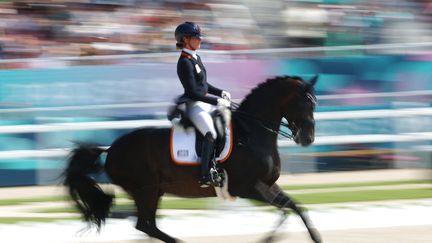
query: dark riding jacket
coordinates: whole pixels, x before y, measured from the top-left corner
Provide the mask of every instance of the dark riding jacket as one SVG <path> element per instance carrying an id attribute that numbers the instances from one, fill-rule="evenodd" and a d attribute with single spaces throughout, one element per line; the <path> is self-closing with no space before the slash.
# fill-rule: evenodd
<path id="1" fill-rule="evenodd" d="M 177 64 L 177 73 L 180 80 L 183 86 L 184 90 L 184 94 L 177 99 L 177 103 L 183 103 L 191 100 L 194 101 L 200 101 L 214 105 L 217 105 L 217 97 L 207 96 L 207 93 L 221 97 L 222 90 L 219 89 L 207 83 L 206 74 L 206 70 L 200 58 L 197 54 L 197 59 L 185 52 L 183 50 Z"/>

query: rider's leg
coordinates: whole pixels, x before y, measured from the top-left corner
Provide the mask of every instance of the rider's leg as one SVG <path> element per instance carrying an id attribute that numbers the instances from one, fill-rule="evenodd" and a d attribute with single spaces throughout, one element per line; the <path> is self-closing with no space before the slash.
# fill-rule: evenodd
<path id="1" fill-rule="evenodd" d="M 214 140 L 210 132 L 208 132 L 205 136 L 203 141 L 201 153 L 201 176 L 199 182 L 201 186 L 202 187 L 206 187 L 212 184 L 213 183 L 213 179 L 210 173 L 210 167 L 211 167 L 210 163 L 211 163 L 214 156 Z"/>
<path id="2" fill-rule="evenodd" d="M 194 102 L 194 104 L 188 107 L 189 117 L 196 127 L 205 137 L 203 143 L 201 150 L 201 173 L 200 184 L 203 186 L 207 186 L 212 183 L 212 179 L 209 172 L 210 168 L 210 163 L 213 158 L 214 154 L 214 142 L 216 139 L 217 135 L 216 131 L 214 127 L 213 120 L 208 112 L 214 108 L 209 104 L 201 102 Z"/>
<path id="3" fill-rule="evenodd" d="M 197 101 L 199 102 L 194 102 L 188 105 L 187 109 L 189 118 L 202 135 L 204 136 L 209 132 L 211 133 L 212 137 L 214 140 L 217 138 L 217 134 L 216 130 L 214 126 L 213 120 L 210 114 L 210 112 L 214 111 L 215 107 L 207 103 L 201 102 Z"/>

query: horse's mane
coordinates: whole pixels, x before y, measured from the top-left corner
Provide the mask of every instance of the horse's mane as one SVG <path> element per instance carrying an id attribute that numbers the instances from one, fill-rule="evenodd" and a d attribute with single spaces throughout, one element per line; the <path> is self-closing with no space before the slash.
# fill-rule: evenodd
<path id="1" fill-rule="evenodd" d="M 239 106 L 238 110 L 244 110 L 252 105 L 254 106 L 258 105 L 257 98 L 263 102 L 267 99 L 273 97 L 279 93 L 284 90 L 289 90 L 294 91 L 294 86 L 298 86 L 304 82 L 303 79 L 297 76 L 279 76 L 267 79 L 265 82 L 261 83 L 252 90 L 244 99 Z"/>

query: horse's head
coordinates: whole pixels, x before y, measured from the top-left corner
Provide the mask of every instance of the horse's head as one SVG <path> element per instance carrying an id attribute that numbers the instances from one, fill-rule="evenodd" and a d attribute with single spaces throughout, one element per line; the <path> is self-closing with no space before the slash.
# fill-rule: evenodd
<path id="1" fill-rule="evenodd" d="M 314 142 L 315 134 L 315 125 L 314 114 L 313 114 L 317 100 L 314 94 L 314 86 L 319 76 L 314 76 L 310 81 L 306 81 L 296 77 L 294 81 L 295 85 L 291 86 L 291 90 L 282 104 L 282 115 L 288 122 L 288 126 L 294 137 L 294 141 L 302 146 L 307 146 Z"/>

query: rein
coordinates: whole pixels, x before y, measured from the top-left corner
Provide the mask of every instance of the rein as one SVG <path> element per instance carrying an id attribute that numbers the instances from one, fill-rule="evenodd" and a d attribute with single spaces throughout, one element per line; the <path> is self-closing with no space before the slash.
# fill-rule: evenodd
<path id="1" fill-rule="evenodd" d="M 284 137 L 289 139 L 293 139 L 294 135 L 291 133 L 280 130 L 278 131 L 271 128 L 266 125 L 265 123 L 269 123 L 253 116 L 245 112 L 236 110 L 239 108 L 240 104 L 239 104 L 235 102 L 231 102 L 232 107 L 230 108 L 231 112 L 234 112 L 244 117 L 245 118 L 253 120 L 258 123 L 260 127 L 264 128 L 267 131 L 274 134 L 283 136 Z M 291 130 L 290 125 L 291 124 L 281 121 L 279 125 L 287 128 Z"/>

